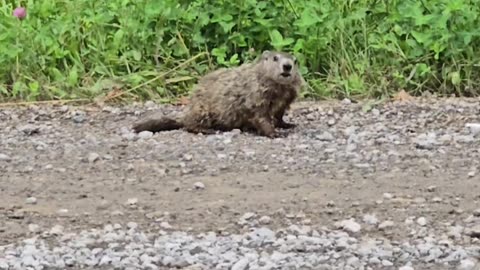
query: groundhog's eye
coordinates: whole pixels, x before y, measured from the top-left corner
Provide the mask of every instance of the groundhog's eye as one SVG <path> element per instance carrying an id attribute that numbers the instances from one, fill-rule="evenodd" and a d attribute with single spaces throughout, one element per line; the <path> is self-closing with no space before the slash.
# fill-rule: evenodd
<path id="1" fill-rule="evenodd" d="M 278 61 L 278 57 L 276 56 L 274 56 L 273 59 L 275 62 Z"/>
<path id="2" fill-rule="evenodd" d="M 298 60 L 296 59 L 294 59 L 294 65 L 297 65 L 298 64 Z"/>

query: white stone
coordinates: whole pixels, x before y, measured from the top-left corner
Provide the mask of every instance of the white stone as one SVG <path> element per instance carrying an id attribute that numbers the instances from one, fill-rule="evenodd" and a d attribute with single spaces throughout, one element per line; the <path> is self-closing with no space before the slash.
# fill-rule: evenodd
<path id="1" fill-rule="evenodd" d="M 11 160 L 10 156 L 6 155 L 7 154 L 0 153 L 0 161 L 9 161 Z"/>
<path id="2" fill-rule="evenodd" d="M 67 216 L 69 212 L 69 210 L 67 209 L 59 209 L 57 212 L 58 215 L 61 216 Z"/>
<path id="3" fill-rule="evenodd" d="M 153 132 L 149 131 L 142 131 L 138 133 L 138 137 L 139 139 L 143 139 L 143 140 L 151 138 L 153 136 Z"/>
<path id="4" fill-rule="evenodd" d="M 480 134 L 480 123 L 466 123 L 465 126 L 469 129 L 471 134 L 474 136 L 476 136 Z"/>
<path id="5" fill-rule="evenodd" d="M 167 222 L 161 222 L 160 225 L 162 228 L 166 229 L 170 229 L 173 227 Z"/>
<path id="6" fill-rule="evenodd" d="M 259 222 L 264 225 L 266 225 L 270 224 L 272 219 L 268 216 L 263 216 L 259 218 Z"/>
<path id="7" fill-rule="evenodd" d="M 91 163 L 93 163 L 99 160 L 100 159 L 100 155 L 96 153 L 90 153 L 88 156 L 88 161 Z"/>
<path id="8" fill-rule="evenodd" d="M 394 196 L 390 193 L 384 193 L 383 196 L 385 199 L 392 199 L 393 197 Z"/>
<path id="9" fill-rule="evenodd" d="M 425 217 L 419 217 L 417 220 L 417 224 L 421 226 L 425 226 L 427 223 L 427 221 Z"/>
<path id="10" fill-rule="evenodd" d="M 29 224 L 28 227 L 29 231 L 34 233 L 39 231 L 40 228 L 39 225 L 35 224 Z"/>
<path id="11" fill-rule="evenodd" d="M 392 266 L 393 266 L 393 263 L 391 261 L 387 260 L 382 260 L 382 262 L 381 262 L 383 266 L 387 267 Z"/>
<path id="12" fill-rule="evenodd" d="M 37 203 L 37 199 L 34 197 L 31 197 L 27 198 L 25 202 L 28 204 L 35 204 Z"/>
<path id="13" fill-rule="evenodd" d="M 251 212 L 248 212 L 244 214 L 241 218 L 243 220 L 249 220 L 253 218 L 254 216 L 255 218 L 255 213 Z"/>
<path id="14" fill-rule="evenodd" d="M 57 235 L 59 235 L 63 233 L 63 226 L 59 225 L 56 225 L 50 230 L 50 234 Z"/>
<path id="15" fill-rule="evenodd" d="M 249 264 L 249 260 L 247 258 L 243 258 L 238 261 L 232 266 L 231 270 L 246 270 Z"/>
<path id="16" fill-rule="evenodd" d="M 136 198 L 131 198 L 127 200 L 127 204 L 130 205 L 136 205 L 138 203 L 138 199 Z"/>
<path id="17" fill-rule="evenodd" d="M 194 188 L 198 190 L 203 189 L 205 189 L 205 184 L 204 184 L 201 182 L 197 182 L 195 183 L 194 184 Z"/>
<path id="18" fill-rule="evenodd" d="M 338 222 L 335 223 L 336 227 L 341 228 L 346 231 L 350 232 L 355 233 L 359 232 L 361 229 L 361 225 L 354 221 L 356 220 L 352 219 L 348 219 L 350 220 L 345 220 Z"/>
<path id="19" fill-rule="evenodd" d="M 375 225 L 378 224 L 379 220 L 378 219 L 374 214 L 365 214 L 363 218 L 363 221 L 367 224 L 371 225 Z"/>
<path id="20" fill-rule="evenodd" d="M 459 268 L 459 270 L 473 270 L 476 265 L 475 262 L 469 259 L 463 259 L 465 260 L 461 260 Z"/>
<path id="21" fill-rule="evenodd" d="M 380 224 L 379 224 L 378 228 L 382 230 L 384 229 L 393 227 L 395 225 L 393 221 L 392 221 L 389 220 L 385 221 Z"/>

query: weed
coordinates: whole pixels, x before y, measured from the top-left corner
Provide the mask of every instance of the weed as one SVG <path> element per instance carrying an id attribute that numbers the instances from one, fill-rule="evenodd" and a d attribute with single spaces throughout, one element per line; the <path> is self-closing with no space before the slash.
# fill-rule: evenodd
<path id="1" fill-rule="evenodd" d="M 476 95 L 479 82 L 478 56 L 480 27 L 479 18 L 480 0 L 396 0 L 294 1 L 286 0 L 264 1 L 252 0 L 236 1 L 184 0 L 180 1 L 114 0 L 69 0 L 19 1 L 26 9 L 26 15 L 17 9 L 19 0 L 0 0 L 0 100 L 24 100 L 75 99 L 92 97 L 150 99 L 165 101 L 187 94 L 198 77 L 217 67 L 231 67 L 254 59 L 262 50 L 273 49 L 290 51 L 297 56 L 309 85 L 303 97 L 374 97 L 387 96 L 396 91 L 405 90 L 412 94 L 420 94 L 425 91 L 446 95 Z"/>

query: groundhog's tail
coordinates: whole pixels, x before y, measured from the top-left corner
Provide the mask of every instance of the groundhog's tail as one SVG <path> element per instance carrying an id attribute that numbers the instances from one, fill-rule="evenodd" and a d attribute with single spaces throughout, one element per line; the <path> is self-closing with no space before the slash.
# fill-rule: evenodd
<path id="1" fill-rule="evenodd" d="M 136 133 L 138 133 L 144 131 L 148 131 L 155 132 L 172 130 L 179 129 L 183 127 L 182 123 L 172 118 L 166 117 L 160 117 L 162 118 L 157 118 L 145 120 L 145 121 L 134 124 L 133 129 Z"/>

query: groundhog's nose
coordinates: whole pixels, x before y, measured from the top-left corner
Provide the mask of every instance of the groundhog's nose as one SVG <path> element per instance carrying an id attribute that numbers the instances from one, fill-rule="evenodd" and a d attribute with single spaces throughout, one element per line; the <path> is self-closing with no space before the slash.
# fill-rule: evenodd
<path id="1" fill-rule="evenodd" d="M 292 67 L 292 65 L 290 64 L 284 64 L 283 66 L 283 70 L 287 72 L 291 71 Z"/>

